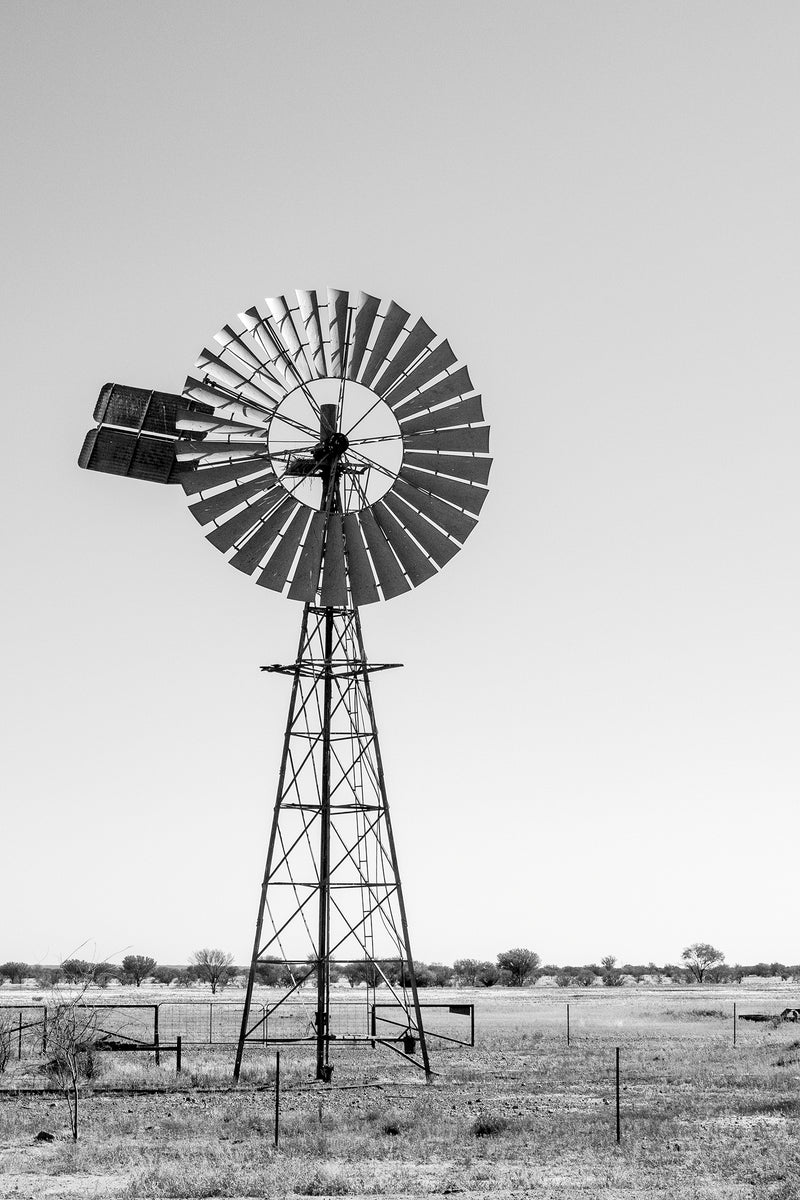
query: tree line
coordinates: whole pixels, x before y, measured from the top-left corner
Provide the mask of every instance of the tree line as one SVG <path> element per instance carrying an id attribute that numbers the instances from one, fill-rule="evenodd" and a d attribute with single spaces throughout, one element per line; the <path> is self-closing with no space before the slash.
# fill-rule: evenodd
<path id="1" fill-rule="evenodd" d="M 800 965 L 787 965 L 779 962 L 727 965 L 724 954 L 710 943 L 696 942 L 683 949 L 679 964 L 619 964 L 614 955 L 603 956 L 599 962 L 580 965 L 542 964 L 536 951 L 519 947 L 499 953 L 494 961 L 465 958 L 456 959 L 452 964 L 414 962 L 415 976 L 419 987 L 527 987 L 547 978 L 560 987 L 619 986 L 643 981 L 681 983 L 738 983 L 748 976 L 800 981 Z M 231 953 L 215 948 L 203 948 L 193 953 L 185 966 L 159 965 L 153 956 L 127 954 L 119 965 L 72 958 L 54 967 L 10 961 L 0 964 L 0 983 L 22 984 L 31 980 L 41 987 L 89 982 L 103 988 L 113 981 L 138 987 L 147 980 L 164 986 L 189 987 L 200 982 L 209 986 L 213 994 L 248 973 L 248 968 L 236 966 Z M 357 986 L 401 985 L 407 982 L 405 964 L 397 960 L 376 963 L 354 963 L 332 970 L 332 981 Z M 257 966 L 256 981 L 263 986 L 280 986 L 294 983 L 292 973 L 280 959 L 268 958 Z"/>

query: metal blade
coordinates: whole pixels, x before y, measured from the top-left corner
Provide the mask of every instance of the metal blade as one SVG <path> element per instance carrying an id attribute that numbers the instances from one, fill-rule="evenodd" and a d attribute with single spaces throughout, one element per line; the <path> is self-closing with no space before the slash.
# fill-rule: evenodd
<path id="1" fill-rule="evenodd" d="M 282 389 L 282 381 L 268 368 L 263 358 L 255 354 L 242 335 L 234 330 L 229 325 L 225 325 L 218 333 L 214 335 L 214 339 L 230 354 L 239 360 L 246 369 L 246 375 L 257 374 L 259 386 L 266 388 L 267 393 L 274 394 L 274 404 L 280 403 Z"/>
<path id="2" fill-rule="evenodd" d="M 400 422 L 417 413 L 458 397 L 465 393 L 473 390 L 467 367 L 463 367 L 427 389 L 398 407 L 394 407 L 393 399 L 388 402 L 392 404 L 395 418 Z"/>
<path id="3" fill-rule="evenodd" d="M 436 573 L 437 567 L 412 540 L 391 512 L 383 500 L 379 500 L 373 507 L 375 518 L 390 545 L 391 545 L 413 585 L 417 586 Z"/>
<path id="4" fill-rule="evenodd" d="M 428 356 L 403 379 L 398 382 L 384 398 L 393 410 L 403 400 L 445 371 L 456 362 L 456 357 L 447 341 L 443 341 Z"/>
<path id="5" fill-rule="evenodd" d="M 463 543 L 478 523 L 475 518 L 439 498 L 410 485 L 407 481 L 399 476 L 389 494 L 395 493 L 442 528 L 451 536 Z"/>
<path id="6" fill-rule="evenodd" d="M 404 445 L 413 450 L 425 450 L 438 452 L 453 451 L 489 454 L 489 426 L 478 427 L 465 428 L 409 434 L 404 431 L 403 436 Z"/>
<path id="7" fill-rule="evenodd" d="M 274 408 L 275 400 L 264 389 L 250 379 L 246 377 L 206 347 L 202 352 L 195 364 L 197 369 L 204 370 L 223 385 L 229 387 L 241 397 L 270 408 Z"/>
<path id="8" fill-rule="evenodd" d="M 247 574 L 251 574 L 258 565 L 264 554 L 290 517 L 301 504 L 288 494 L 267 516 L 253 535 L 238 552 L 231 557 L 230 563 Z"/>
<path id="9" fill-rule="evenodd" d="M 317 294 L 315 290 L 298 290 L 296 292 L 298 300 L 300 314 L 306 336 L 310 349 L 314 373 L 320 378 L 326 377 L 327 371 L 323 335 Z"/>
<path id="10" fill-rule="evenodd" d="M 380 304 L 380 300 L 361 291 L 358 298 L 358 307 L 355 317 L 353 342 L 348 361 L 347 370 L 347 377 L 356 380 L 367 346 L 371 330 Z"/>
<path id="11" fill-rule="evenodd" d="M 277 482 L 275 475 L 271 471 L 253 480 L 240 484 L 200 501 L 190 504 L 189 510 L 198 522 L 204 525 L 223 516 L 226 512 L 274 487 Z"/>
<path id="12" fill-rule="evenodd" d="M 347 357 L 347 349 L 346 345 L 348 306 L 349 297 L 348 292 L 336 289 L 328 288 L 328 319 L 330 338 L 331 376 L 340 379 L 343 373 L 342 369 Z"/>
<path id="13" fill-rule="evenodd" d="M 213 435 L 215 439 L 232 436 L 251 435 L 264 437 L 267 433 L 267 428 L 262 425 L 255 426 L 249 422 L 231 420 L 221 417 L 217 414 L 196 413 L 186 408 L 178 407 L 176 415 L 176 430 L 183 435 L 190 433 L 204 433 L 208 435 Z"/>
<path id="14" fill-rule="evenodd" d="M 224 459 L 231 460 L 238 457 L 251 457 L 258 453 L 260 448 L 267 454 L 267 446 L 265 441 L 254 438 L 249 440 L 232 442 L 194 441 L 179 440 L 172 443 L 176 459 L 180 462 L 186 462 L 203 459 L 215 459 L 219 462 Z"/>
<path id="15" fill-rule="evenodd" d="M 281 337 L 287 349 L 290 358 L 302 379 L 307 380 L 313 377 L 306 357 L 304 348 L 297 334 L 289 306 L 284 296 L 271 298 L 267 297 L 266 301 Z"/>
<path id="16" fill-rule="evenodd" d="M 440 567 L 445 565 L 461 547 L 432 525 L 415 510 L 411 508 L 390 491 L 381 499 L 398 520 L 403 528 L 413 536 L 423 549 Z"/>
<path id="17" fill-rule="evenodd" d="M 296 553 L 312 514 L 308 507 L 301 504 L 271 555 L 257 581 L 258 584 L 280 592 L 288 579 Z"/>
<path id="18" fill-rule="evenodd" d="M 403 464 L 398 475 L 412 485 L 450 502 L 476 515 L 479 514 L 488 493 L 485 489 L 476 487 L 470 484 L 417 470 Z"/>
<path id="19" fill-rule="evenodd" d="M 276 483 L 265 495 L 248 506 L 208 534 L 207 539 L 219 550 L 225 552 L 257 526 L 267 514 L 275 508 L 284 492 L 280 485 Z"/>
<path id="20" fill-rule="evenodd" d="M 430 344 L 436 336 L 434 332 L 424 320 L 420 319 L 402 342 L 399 348 L 373 389 L 378 395 L 383 395 L 399 377 Z"/>
<path id="21" fill-rule="evenodd" d="M 184 385 L 184 397 L 189 397 L 194 401 L 204 401 L 221 417 L 249 421 L 253 424 L 261 423 L 264 427 L 268 426 L 274 412 L 275 404 L 268 406 L 232 397 L 228 391 L 214 385 L 211 379 L 201 381 L 189 376 Z"/>
<path id="22" fill-rule="evenodd" d="M 285 348 L 278 332 L 254 305 L 253 307 L 237 315 L 249 333 L 258 343 L 267 361 L 276 374 L 282 377 L 281 388 L 292 388 L 297 382 L 296 376 L 291 366 L 291 358 Z"/>
<path id="23" fill-rule="evenodd" d="M 426 412 L 421 415 L 400 422 L 403 434 L 420 431 L 434 430 L 463 425 L 482 423 L 484 419 L 480 395 L 467 398 L 443 408 L 438 408 L 433 412 Z"/>
<path id="24" fill-rule="evenodd" d="M 356 515 L 352 513 L 344 515 L 343 520 L 349 579 L 353 606 L 359 606 L 379 601 L 379 596 L 372 568 L 364 545 Z"/>
<path id="25" fill-rule="evenodd" d="M 390 301 L 387 312 L 383 318 L 374 346 L 368 355 L 360 383 L 369 387 L 376 374 L 388 357 L 390 351 L 403 328 L 410 314 L 394 302 Z"/>
<path id="26" fill-rule="evenodd" d="M 342 515 L 338 513 L 330 513 L 328 521 L 328 527 L 325 541 L 322 582 L 320 599 L 322 606 L 345 606 L 347 602 L 347 594 Z"/>
<path id="27" fill-rule="evenodd" d="M 310 524 L 305 535 L 305 540 L 297 564 L 289 591 L 289 598 L 307 602 L 313 601 L 318 591 L 321 571 L 323 544 L 326 516 L 323 512 L 313 512 Z"/>
<path id="28" fill-rule="evenodd" d="M 194 470 L 182 473 L 179 480 L 187 495 L 192 495 L 212 489 L 253 474 L 268 471 L 271 465 L 268 455 L 257 455 L 249 460 L 243 460 L 221 466 L 201 466 Z"/>
<path id="29" fill-rule="evenodd" d="M 475 483 L 487 485 L 492 459 L 422 452 L 404 449 L 404 460 L 410 467 L 421 468 Z"/>
<path id="30" fill-rule="evenodd" d="M 179 469 L 174 453 L 176 442 L 144 434 L 138 435 L 133 432 L 100 427 L 89 432 L 86 436 L 78 461 L 81 468 L 117 475 L 127 476 L 157 483 L 177 483 Z"/>
<path id="31" fill-rule="evenodd" d="M 410 585 L 389 546 L 383 533 L 377 523 L 371 509 L 366 508 L 355 514 L 360 528 L 366 542 L 384 599 L 390 599 L 402 593 L 410 590 Z"/>

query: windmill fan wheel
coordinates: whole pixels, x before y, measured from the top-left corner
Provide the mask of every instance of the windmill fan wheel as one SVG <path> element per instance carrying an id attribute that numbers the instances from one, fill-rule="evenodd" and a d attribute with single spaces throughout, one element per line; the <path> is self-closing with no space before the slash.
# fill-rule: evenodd
<path id="1" fill-rule="evenodd" d="M 466 366 L 460 365 L 449 343 L 395 302 L 329 288 L 324 300 L 313 290 L 267 299 L 263 312 L 253 306 L 239 316 L 240 328 L 228 324 L 215 336 L 216 349 L 204 349 L 183 391 L 187 406 L 177 413 L 175 454 L 192 515 L 205 527 L 208 540 L 257 583 L 303 602 L 330 606 L 361 605 L 396 596 L 425 581 L 454 556 L 475 526 L 487 494 L 489 430 Z"/>

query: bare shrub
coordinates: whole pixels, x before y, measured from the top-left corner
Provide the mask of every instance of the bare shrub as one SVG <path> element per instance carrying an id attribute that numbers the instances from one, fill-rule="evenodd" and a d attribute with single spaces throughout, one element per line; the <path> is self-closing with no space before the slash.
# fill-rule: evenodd
<path id="1" fill-rule="evenodd" d="M 478 1115 L 472 1125 L 471 1131 L 475 1137 L 487 1137 L 498 1136 L 507 1130 L 508 1126 L 508 1121 L 504 1116 L 497 1114 L 492 1114 L 482 1111 Z"/>

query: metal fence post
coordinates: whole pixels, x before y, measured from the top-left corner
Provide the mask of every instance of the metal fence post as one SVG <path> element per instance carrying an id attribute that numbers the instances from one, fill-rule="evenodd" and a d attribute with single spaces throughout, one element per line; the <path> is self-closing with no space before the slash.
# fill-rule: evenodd
<path id="1" fill-rule="evenodd" d="M 371 1006 L 370 1030 L 372 1039 L 370 1048 L 375 1049 L 376 1043 L 375 1039 L 376 1037 L 376 1006 L 374 1000 Z"/>
<path id="2" fill-rule="evenodd" d="M 176 1039 L 176 1074 L 181 1073 L 182 1067 L 182 1039 L 180 1033 Z"/>
<path id="3" fill-rule="evenodd" d="M 474 1048 L 475 1042 L 475 1006 L 473 1002 L 470 1006 L 470 1046 Z"/>
<path id="4" fill-rule="evenodd" d="M 737 1042 L 737 1005 L 734 1000 L 733 1007 L 733 1045 L 735 1049 Z"/>
<path id="5" fill-rule="evenodd" d="M 280 1104 L 280 1050 L 276 1051 L 275 1095 L 275 1113 L 274 1136 L 274 1144 L 277 1149 L 279 1141 L 279 1126 Z"/>
<path id="6" fill-rule="evenodd" d="M 566 1002 L 566 1040 L 568 1047 L 570 1044 L 570 1004 Z"/>
<path id="7" fill-rule="evenodd" d="M 156 1065 L 160 1065 L 159 1025 L 159 1007 L 157 1003 L 154 1007 L 154 1035 L 155 1061 Z"/>
<path id="8" fill-rule="evenodd" d="M 23 1027 L 21 1011 L 18 1016 L 18 1059 L 21 1059 L 22 1053 L 22 1031 Z"/>
<path id="9" fill-rule="evenodd" d="M 616 1046 L 615 1064 L 616 1068 L 615 1072 L 616 1078 L 616 1137 L 617 1144 L 619 1144 L 621 1139 L 620 1122 L 620 1048 Z"/>
<path id="10" fill-rule="evenodd" d="M 213 1000 L 209 1004 L 209 1029 L 208 1042 L 210 1046 L 213 1042 Z"/>
<path id="11" fill-rule="evenodd" d="M 42 1053 L 47 1054 L 47 1007 L 43 1005 L 43 1011 L 42 1026 L 43 1030 L 42 1037 Z"/>

